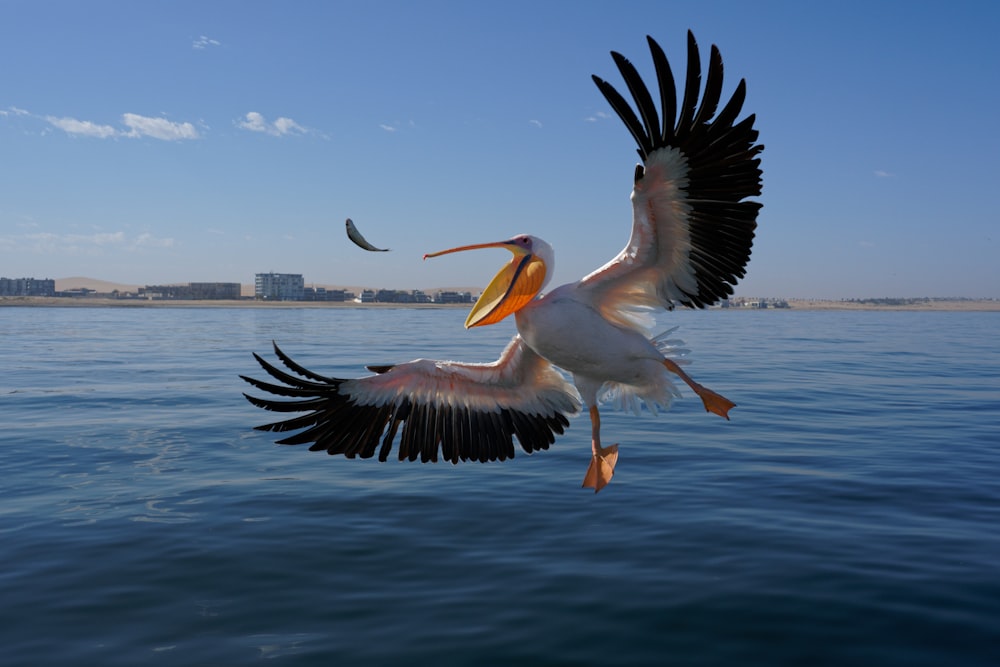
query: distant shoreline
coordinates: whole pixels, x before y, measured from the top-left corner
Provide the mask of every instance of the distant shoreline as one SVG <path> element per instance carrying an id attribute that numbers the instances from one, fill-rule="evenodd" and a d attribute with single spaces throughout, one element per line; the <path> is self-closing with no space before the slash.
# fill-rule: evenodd
<path id="1" fill-rule="evenodd" d="M 788 299 L 789 308 L 796 310 L 841 310 L 864 311 L 913 311 L 926 312 L 930 311 L 953 312 L 985 312 L 1000 311 L 1000 301 L 989 299 L 940 299 L 925 301 L 917 301 L 895 305 L 894 304 L 848 301 L 822 300 Z"/>
<path id="2" fill-rule="evenodd" d="M 393 308 L 444 309 L 468 308 L 472 305 L 468 303 L 453 304 L 359 303 L 351 301 L 336 302 L 230 300 L 157 300 L 75 297 L 0 297 L 0 307 L 13 307 L 174 308 L 328 308 L 389 309 Z M 946 299 L 911 302 L 897 305 L 849 301 L 787 299 L 788 308 L 769 308 L 764 310 L 823 310 L 981 312 L 1000 311 L 1000 300 Z M 755 308 L 734 307 L 729 310 L 762 310 Z"/>
<path id="3" fill-rule="evenodd" d="M 0 306 L 25 307 L 48 307 L 157 308 L 327 308 L 373 308 L 377 309 L 394 308 L 444 309 L 465 308 L 471 307 L 470 303 L 447 304 L 433 303 L 360 303 L 353 301 L 268 301 L 248 299 L 234 300 L 200 300 L 121 299 L 92 297 L 0 297 Z"/>
<path id="4" fill-rule="evenodd" d="M 1000 311 L 1000 301 L 989 299 L 942 299 L 899 304 L 894 304 L 848 301 L 820 300 L 788 299 L 789 309 L 802 310 L 840 310 L 863 311 L 912 311 L 927 312 L 931 311 L 952 312 L 985 312 Z"/>

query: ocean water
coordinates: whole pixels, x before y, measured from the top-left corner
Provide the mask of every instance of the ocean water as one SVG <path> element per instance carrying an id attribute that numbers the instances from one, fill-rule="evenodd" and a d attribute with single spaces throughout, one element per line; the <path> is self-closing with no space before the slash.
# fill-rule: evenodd
<path id="1" fill-rule="evenodd" d="M 600 495 L 579 488 L 589 459 L 589 424 L 582 414 L 550 450 L 503 463 L 430 464 L 349 460 L 273 444 L 271 435 L 250 430 L 273 417 L 245 402 L 238 374 L 260 374 L 250 351 L 268 354 L 271 339 L 306 366 L 329 375 L 357 376 L 365 365 L 422 357 L 493 361 L 514 330 L 506 324 L 465 332 L 461 310 L 10 308 L 0 308 L 0 665 L 343 665 L 1000 665 L 1000 313 L 741 311 L 677 312 L 661 317 L 692 349 L 690 374 L 738 404 L 729 423 L 705 412 L 690 392 L 659 416 L 604 412 L 604 441 L 622 443 L 616 478 Z"/>

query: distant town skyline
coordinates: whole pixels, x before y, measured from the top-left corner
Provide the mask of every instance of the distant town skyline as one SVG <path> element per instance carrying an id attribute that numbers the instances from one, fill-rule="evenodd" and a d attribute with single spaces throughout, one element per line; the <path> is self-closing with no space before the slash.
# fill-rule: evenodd
<path id="1" fill-rule="evenodd" d="M 0 275 L 0 297 L 20 295 L 9 291 L 10 283 L 30 281 L 54 283 L 53 291 L 63 296 L 78 292 L 106 295 L 118 292 L 127 297 L 182 299 L 202 299 L 259 298 L 255 283 L 227 282 L 206 283 L 194 282 L 179 282 L 161 285 L 149 284 L 116 283 L 82 276 L 57 279 L 24 277 L 15 279 Z M 416 288 L 398 286 L 389 288 L 354 285 L 310 283 L 303 280 L 303 291 L 312 294 L 291 300 L 318 301 L 338 301 L 431 303 L 472 303 L 481 293 L 482 287 L 437 286 Z M 867 297 L 846 297 L 838 299 L 815 297 L 791 297 L 779 295 L 756 295 L 736 290 L 730 298 L 725 300 L 742 307 L 787 307 L 787 301 L 848 302 L 873 305 L 894 306 L 912 305 L 922 302 L 977 302 L 987 305 L 1000 301 L 1000 297 L 968 297 L 959 295 L 941 296 L 912 296 L 886 295 Z M 178 293 L 160 295 L 154 293 L 169 288 L 194 287 L 203 292 L 211 286 L 213 290 L 229 284 L 240 287 L 240 296 L 183 296 Z"/>
<path id="2" fill-rule="evenodd" d="M 554 285 L 576 280 L 607 262 L 628 242 L 635 143 L 590 80 L 592 74 L 622 85 L 609 51 L 622 52 L 646 78 L 653 75 L 645 35 L 656 37 L 677 72 L 686 68 L 686 30 L 696 35 L 703 63 L 716 43 L 725 64 L 724 96 L 744 77 L 748 88 L 743 115 L 754 113 L 763 145 L 763 205 L 751 260 L 735 293 L 798 298 L 931 297 L 1000 298 L 995 185 L 1000 138 L 992 129 L 1000 102 L 1000 4 L 979 2 L 685 3 L 639 0 L 628 3 L 401 1 L 286 5 L 255 0 L 152 3 L 50 1 L 4 3 L 0 34 L 0 116 L 0 271 L 9 276 L 89 276 L 127 285 L 250 280 L 257 271 L 301 272 L 314 284 L 391 288 L 486 284 L 507 257 L 499 250 L 422 261 L 422 254 L 461 244 L 501 240 L 522 232 L 544 237 L 556 250 Z M 391 252 L 367 253 L 350 242 L 343 231 L 349 217 L 372 243 Z"/>

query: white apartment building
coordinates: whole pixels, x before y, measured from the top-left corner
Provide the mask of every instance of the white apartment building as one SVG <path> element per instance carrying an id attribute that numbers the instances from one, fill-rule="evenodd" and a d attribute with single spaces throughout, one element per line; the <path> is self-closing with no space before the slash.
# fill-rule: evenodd
<path id="1" fill-rule="evenodd" d="M 255 273 L 255 298 L 263 300 L 284 301 L 298 301 L 304 299 L 304 280 L 302 274 L 289 274 L 273 273 Z"/>

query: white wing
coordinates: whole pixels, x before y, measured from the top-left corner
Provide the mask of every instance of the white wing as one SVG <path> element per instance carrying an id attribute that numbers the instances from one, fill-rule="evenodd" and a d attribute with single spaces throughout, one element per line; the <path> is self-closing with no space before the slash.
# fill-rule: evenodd
<path id="1" fill-rule="evenodd" d="M 297 376 L 282 371 L 255 354 L 256 359 L 267 373 L 284 384 L 280 385 L 240 376 L 256 388 L 295 400 L 279 400 L 243 395 L 256 406 L 276 412 L 305 412 L 305 415 L 255 427 L 267 431 L 305 430 L 277 442 L 281 444 L 312 443 L 310 450 L 363 458 L 373 457 L 378 446 L 378 459 L 385 462 L 399 433 L 398 459 L 437 461 L 439 456 L 456 464 L 460 460 L 503 460 L 514 456 L 513 437 L 527 453 L 547 448 L 569 423 L 567 417 L 579 412 L 580 404 L 576 390 L 551 365 L 528 348 L 516 335 L 498 360 L 484 365 L 422 359 L 392 366 L 368 367 L 377 374 L 352 380 L 325 377 L 303 368 L 274 345 L 276 356 Z"/>
<path id="2" fill-rule="evenodd" d="M 662 125 L 653 99 L 633 65 L 618 53 L 611 53 L 634 100 L 639 116 L 612 86 L 594 75 L 594 81 L 636 140 L 642 164 L 637 165 L 633 193 L 633 226 L 629 243 L 615 258 L 583 279 L 580 287 L 591 292 L 590 298 L 607 318 L 619 322 L 628 321 L 628 312 L 642 307 L 705 307 L 732 294 L 732 287 L 743 276 L 750 255 L 760 203 L 744 199 L 761 194 L 760 150 L 752 114 L 735 125 L 745 97 L 745 82 L 741 80 L 726 106 L 715 116 L 721 95 L 723 68 L 719 51 L 713 44 L 706 84 L 700 107 L 701 67 L 697 44 L 689 31 L 687 80 L 679 112 L 673 75 L 663 51 L 652 38 L 648 40 L 656 71 L 663 120 Z"/>

